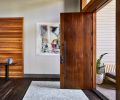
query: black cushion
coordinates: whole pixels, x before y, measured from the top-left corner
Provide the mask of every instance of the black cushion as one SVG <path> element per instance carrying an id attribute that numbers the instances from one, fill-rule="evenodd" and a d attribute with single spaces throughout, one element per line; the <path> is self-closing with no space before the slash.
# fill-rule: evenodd
<path id="1" fill-rule="evenodd" d="M 116 79 L 116 73 L 114 72 L 110 72 L 106 73 L 106 77 L 107 76 L 111 78 Z"/>

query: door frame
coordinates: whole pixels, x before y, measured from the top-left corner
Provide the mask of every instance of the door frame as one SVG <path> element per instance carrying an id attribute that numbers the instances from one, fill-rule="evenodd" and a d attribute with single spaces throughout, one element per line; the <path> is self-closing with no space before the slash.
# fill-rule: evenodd
<path id="1" fill-rule="evenodd" d="M 116 0 L 116 100 L 120 100 L 120 84 L 119 86 L 120 82 L 120 77 L 119 79 L 120 75 L 120 66 L 119 68 L 120 64 L 120 60 L 119 62 L 120 58 L 120 7 L 119 9 L 120 5 L 120 0 Z M 85 7 L 85 4 L 82 4 L 82 1 L 84 0 L 80 0 L 80 8 L 81 6 L 80 10 L 83 12 L 92 12 L 94 16 L 93 29 L 94 34 L 93 36 L 94 38 L 93 43 L 95 51 L 94 49 L 93 53 L 93 57 L 96 57 L 96 12 L 97 12 L 104 7 L 110 2 L 113 0 L 91 0 Z M 96 79 L 95 77 L 95 81 L 96 83 Z M 95 72 L 96 74 L 96 69 Z M 95 76 L 96 78 L 96 75 Z"/>

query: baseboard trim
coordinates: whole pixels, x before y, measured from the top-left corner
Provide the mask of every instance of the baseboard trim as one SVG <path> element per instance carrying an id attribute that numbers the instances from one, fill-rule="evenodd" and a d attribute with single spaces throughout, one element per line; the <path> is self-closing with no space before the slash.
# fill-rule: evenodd
<path id="1" fill-rule="evenodd" d="M 60 79 L 60 75 L 58 74 L 24 74 L 24 78 L 39 78 L 44 79 L 42 78 L 47 79 Z"/>

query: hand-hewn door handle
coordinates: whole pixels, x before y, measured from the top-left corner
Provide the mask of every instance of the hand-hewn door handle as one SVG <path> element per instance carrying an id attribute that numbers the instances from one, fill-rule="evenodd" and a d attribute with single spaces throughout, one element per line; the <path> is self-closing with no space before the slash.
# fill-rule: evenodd
<path id="1" fill-rule="evenodd" d="M 64 64 L 64 78 L 66 78 L 66 48 L 67 50 L 66 45 L 66 41 L 64 41 L 64 47 L 63 45 L 64 49 L 64 53 L 60 55 L 60 64 Z"/>
<path id="2" fill-rule="evenodd" d="M 60 64 L 64 64 L 64 56 L 62 54 L 60 57 Z"/>
<path id="3" fill-rule="evenodd" d="M 67 45 L 65 40 L 64 42 L 64 78 L 66 78 L 66 75 L 67 71 L 66 73 L 67 69 L 67 64 L 66 60 L 67 54 L 67 46 L 66 48 Z"/>

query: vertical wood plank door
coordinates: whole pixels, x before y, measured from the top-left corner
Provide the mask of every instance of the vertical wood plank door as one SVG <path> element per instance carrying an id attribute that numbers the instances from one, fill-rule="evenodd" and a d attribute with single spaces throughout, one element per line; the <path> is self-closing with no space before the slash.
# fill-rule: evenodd
<path id="1" fill-rule="evenodd" d="M 93 69 L 94 71 L 93 64 L 94 66 L 93 55 L 93 14 L 91 13 L 61 13 L 61 57 L 60 76 L 60 84 L 61 88 L 65 88 L 82 89 L 91 89 L 95 87 L 94 80 L 95 80 L 94 74 L 95 76 Z"/>
<path id="2" fill-rule="evenodd" d="M 23 18 L 16 17 L 18 18 L 0 18 L 0 62 L 5 62 L 6 59 L 10 57 L 13 58 L 14 63 L 16 63 L 15 65 L 11 65 L 9 68 L 9 73 L 10 77 L 23 77 Z M 5 68 L 4 66 L 0 66 L 0 77 L 4 77 L 5 76 L 5 72 L 4 68 Z"/>

